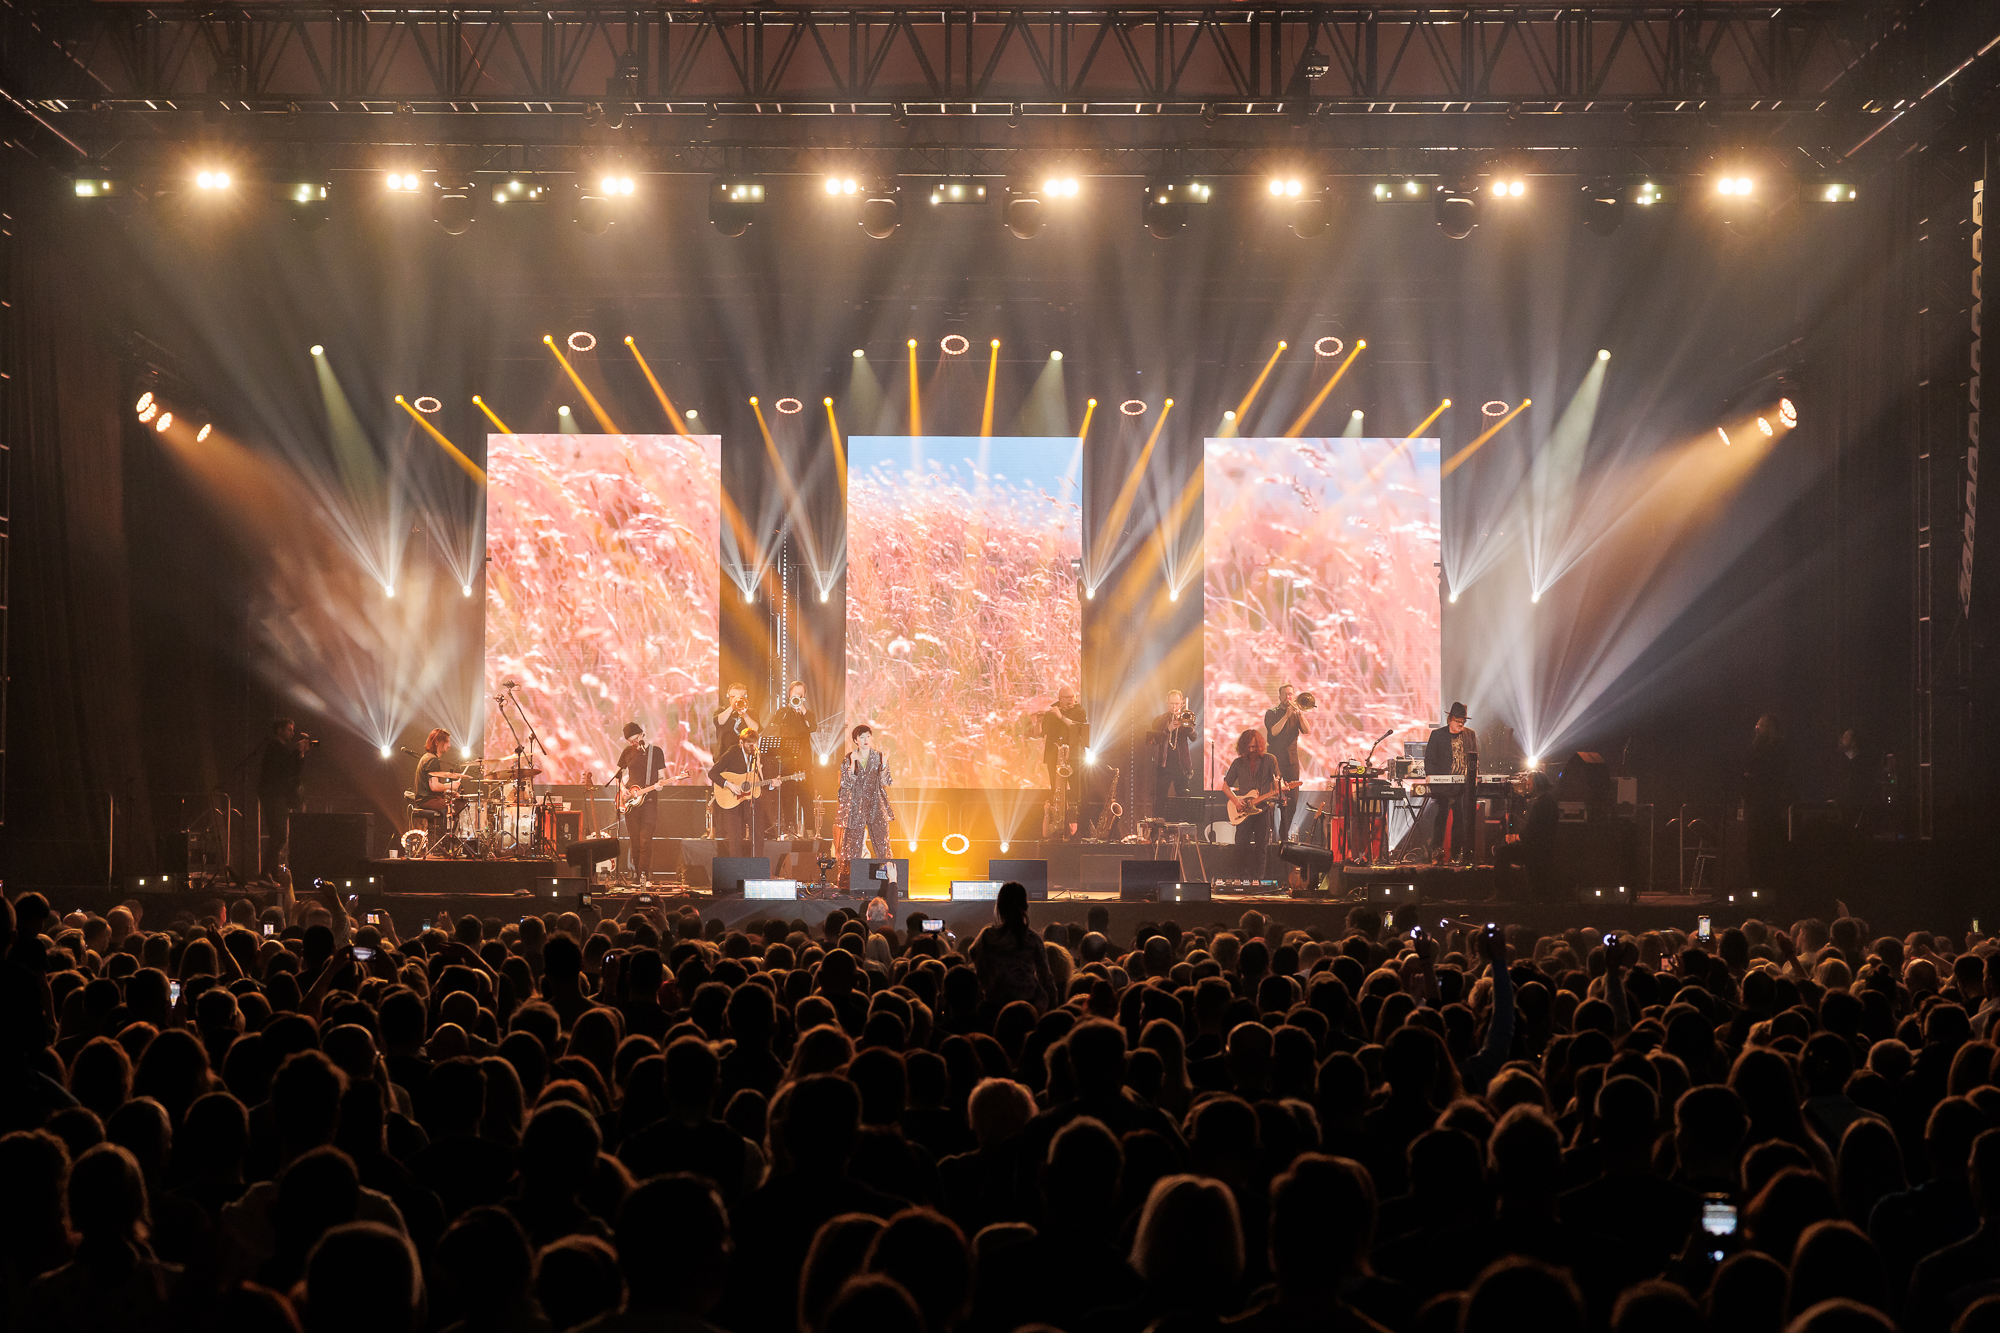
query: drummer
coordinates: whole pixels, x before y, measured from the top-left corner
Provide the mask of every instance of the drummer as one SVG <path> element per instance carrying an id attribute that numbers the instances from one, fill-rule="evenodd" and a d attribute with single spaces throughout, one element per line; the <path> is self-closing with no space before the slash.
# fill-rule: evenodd
<path id="1" fill-rule="evenodd" d="M 416 794 L 416 808 L 443 813 L 449 810 L 465 773 L 448 771 L 445 756 L 452 738 L 445 728 L 434 728 L 427 737 L 423 754 L 418 760 L 413 788 Z"/>

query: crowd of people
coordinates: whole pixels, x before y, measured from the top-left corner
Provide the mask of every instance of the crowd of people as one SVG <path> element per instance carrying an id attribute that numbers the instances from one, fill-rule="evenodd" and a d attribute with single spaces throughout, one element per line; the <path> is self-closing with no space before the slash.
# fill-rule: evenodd
<path id="1" fill-rule="evenodd" d="M 1859 918 L 1742 924 L 1707 939 L 1463 924 L 1403 932 L 1359 906 L 1338 931 L 1300 930 L 1255 910 L 1214 926 L 1147 922 L 1115 940 L 1104 908 L 1034 928 L 1021 886 L 1006 886 L 994 921 L 969 942 L 836 909 L 820 927 L 774 917 L 731 930 L 688 909 L 402 922 L 331 894 L 261 911 L 247 900 L 156 922 L 140 903 L 61 915 L 36 893 L 6 903 L 0 1047 L 0 1322 L 25 1332 L 548 1333 L 1014 1333 L 1201 1333 L 1503 1333 L 2000 1333 L 2000 1078 L 1991 1023 L 2000 1005 L 2000 947 L 1977 936 L 1878 936 Z"/>

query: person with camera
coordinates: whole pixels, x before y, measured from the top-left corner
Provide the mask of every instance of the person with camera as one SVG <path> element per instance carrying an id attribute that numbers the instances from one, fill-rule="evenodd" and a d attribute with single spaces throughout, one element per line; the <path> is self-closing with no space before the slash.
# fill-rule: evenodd
<path id="1" fill-rule="evenodd" d="M 257 786 L 257 797 L 261 830 L 259 878 L 276 881 L 276 872 L 283 866 L 288 840 L 290 815 L 303 807 L 303 771 L 307 749 L 319 745 L 318 740 L 298 730 L 292 718 L 279 718 L 272 723 L 271 732 L 262 749 Z"/>
<path id="2" fill-rule="evenodd" d="M 1299 739 L 1310 733 L 1305 712 L 1316 706 L 1311 695 L 1297 697 L 1293 686 L 1288 683 L 1280 686 L 1276 706 L 1265 711 L 1264 718 L 1270 753 L 1277 764 L 1281 780 L 1293 784 L 1300 780 L 1300 767 L 1297 750 Z M 1297 793 L 1288 793 L 1278 808 L 1278 835 L 1281 842 L 1288 841 L 1298 800 Z"/>

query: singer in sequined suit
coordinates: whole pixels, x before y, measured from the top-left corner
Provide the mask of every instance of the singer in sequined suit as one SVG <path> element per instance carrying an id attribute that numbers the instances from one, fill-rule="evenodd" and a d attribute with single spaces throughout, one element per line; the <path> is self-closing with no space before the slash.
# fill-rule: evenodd
<path id="1" fill-rule="evenodd" d="M 872 728 L 860 723 L 851 732 L 852 750 L 841 763 L 838 796 L 840 843 L 837 854 L 845 863 L 857 858 L 892 859 L 888 835 L 888 823 L 894 816 L 885 793 L 893 780 L 884 755 L 872 748 Z M 864 834 L 868 840 L 864 849 Z"/>

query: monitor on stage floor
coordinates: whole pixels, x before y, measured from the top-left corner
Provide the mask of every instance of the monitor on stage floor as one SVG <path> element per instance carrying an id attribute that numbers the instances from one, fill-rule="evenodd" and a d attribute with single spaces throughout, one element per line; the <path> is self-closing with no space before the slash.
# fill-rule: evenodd
<path id="1" fill-rule="evenodd" d="M 485 652 L 486 697 L 482 753 L 490 760 L 512 756 L 516 739 L 489 703 L 507 683 L 547 750 L 537 783 L 605 782 L 616 767 L 626 723 L 637 720 L 664 753 L 673 780 L 704 782 L 709 760 L 688 747 L 710 745 L 704 710 L 713 705 L 718 672 L 720 441 L 719 436 L 497 434 L 488 436 L 487 469 Z"/>
<path id="2" fill-rule="evenodd" d="M 1313 696 L 1307 734 L 1298 747 L 1301 770 L 1309 779 L 1323 778 L 1340 760 L 1360 760 L 1386 731 L 1391 735 L 1377 762 L 1396 752 L 1395 741 L 1422 741 L 1441 710 L 1440 559 L 1440 440 L 1338 437 L 1334 438 L 1211 438 L 1206 441 L 1204 488 L 1206 775 L 1210 789 L 1220 786 L 1242 731 L 1262 726 L 1284 683 Z"/>
<path id="3" fill-rule="evenodd" d="M 1028 735 L 1023 719 L 1050 707 L 1061 687 L 1081 684 L 1081 607 L 1074 564 L 1082 557 L 1077 437 L 854 436 L 849 439 L 845 725 L 868 721 L 900 787 L 1019 790 L 1044 786 L 1041 739 Z"/>

